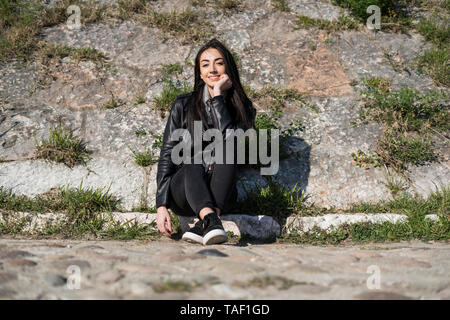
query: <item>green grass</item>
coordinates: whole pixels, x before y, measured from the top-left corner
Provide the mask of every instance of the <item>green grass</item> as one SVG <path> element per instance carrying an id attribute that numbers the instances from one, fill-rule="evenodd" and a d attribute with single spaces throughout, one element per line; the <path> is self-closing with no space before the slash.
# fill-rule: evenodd
<path id="1" fill-rule="evenodd" d="M 49 65 L 50 61 L 55 58 L 58 59 L 62 59 L 66 57 L 69 57 L 77 63 L 81 61 L 90 61 L 94 62 L 97 67 L 103 67 L 107 59 L 105 55 L 101 53 L 94 48 L 89 47 L 81 48 L 76 48 L 63 45 L 45 44 L 42 47 L 39 54 L 40 57 L 43 58 L 43 62 L 47 65 Z"/>
<path id="2" fill-rule="evenodd" d="M 140 166 L 145 167 L 155 164 L 159 161 L 159 157 L 157 154 L 157 149 L 161 148 L 163 144 L 163 133 L 159 134 L 155 134 L 152 130 L 148 130 L 148 134 L 153 138 L 153 142 L 151 148 L 147 148 L 143 151 L 137 151 L 129 147 L 135 158 L 135 162 Z M 142 136 L 147 136 L 147 131 L 140 129 L 135 132 L 137 137 Z"/>
<path id="3" fill-rule="evenodd" d="M 443 92 L 439 93 L 435 92 L 421 93 L 419 91 L 409 88 L 403 88 L 397 92 L 385 91 L 387 90 L 369 86 L 367 90 L 361 91 L 364 96 L 363 100 L 365 104 L 360 113 L 361 118 L 376 121 L 391 126 L 398 126 L 407 131 L 419 131 L 430 126 L 434 128 L 445 129 L 449 129 L 450 118 L 447 110 L 442 107 L 442 100 L 446 100 L 446 94 Z"/>
<path id="4" fill-rule="evenodd" d="M 147 9 L 147 2 L 149 1 L 143 0 L 118 0 L 117 5 L 118 3 L 118 8 L 119 12 L 118 15 L 121 19 L 126 20 L 132 18 L 134 14 L 144 14 Z"/>
<path id="5" fill-rule="evenodd" d="M 195 288 L 201 286 L 201 283 L 195 282 L 178 281 L 174 280 L 170 280 L 156 284 L 152 286 L 154 291 L 158 293 L 169 292 L 189 292 L 193 290 Z"/>
<path id="6" fill-rule="evenodd" d="M 210 38 L 214 33 L 214 29 L 203 11 L 195 11 L 191 9 L 186 9 L 182 11 L 177 11 L 173 10 L 169 12 L 163 12 L 159 13 L 149 7 L 144 13 L 136 16 L 136 20 L 146 25 L 158 28 L 165 34 L 172 36 L 178 39 L 182 45 L 194 42 L 201 42 Z"/>
<path id="7" fill-rule="evenodd" d="M 225 14 L 232 10 L 238 10 L 243 8 L 243 4 L 241 0 L 190 0 L 190 4 L 195 7 L 210 7 L 215 9 L 220 10 Z"/>
<path id="8" fill-rule="evenodd" d="M 397 224 L 386 222 L 380 224 L 362 223 L 342 225 L 331 232 L 317 228 L 305 233 L 299 233 L 295 230 L 291 233 L 283 233 L 276 241 L 283 243 L 304 243 L 317 245 L 326 244 L 338 244 L 344 242 L 374 242 L 397 241 L 417 239 L 422 240 L 448 240 L 450 236 L 450 186 L 441 186 L 440 190 L 433 192 L 425 199 L 420 197 L 413 197 L 407 193 L 399 192 L 398 196 L 388 201 L 380 201 L 376 203 L 368 203 L 364 202 L 355 204 L 350 208 L 342 211 L 348 213 L 393 213 L 402 214 L 408 217 L 406 222 Z M 266 215 L 271 216 L 283 226 L 287 216 L 314 216 L 332 213 L 337 213 L 335 208 L 327 209 L 318 207 L 313 204 L 309 205 L 304 202 L 305 197 L 300 193 L 300 188 L 296 187 L 290 190 L 269 177 L 266 187 L 258 186 L 250 191 L 245 190 L 247 196 L 236 205 L 235 212 L 256 215 Z M 439 221 L 433 222 L 424 217 L 429 214 L 435 214 L 439 215 Z"/>
<path id="9" fill-rule="evenodd" d="M 3 0 L 0 4 L 0 61 L 7 61 L 13 58 L 19 58 L 26 59 L 31 52 L 36 48 L 36 39 L 40 26 L 40 16 L 38 10 L 37 5 L 26 1 L 21 1 Z"/>
<path id="10" fill-rule="evenodd" d="M 439 190 L 430 193 L 430 195 L 425 199 L 419 197 L 415 197 L 405 194 L 401 194 L 400 196 L 388 201 L 381 201 L 376 204 L 364 202 L 354 205 L 346 211 L 350 212 L 371 213 L 394 213 L 405 214 L 408 212 L 418 212 L 422 215 L 431 214 L 441 214 L 449 216 L 450 212 L 450 186 L 441 186 Z"/>
<path id="11" fill-rule="evenodd" d="M 109 101 L 102 106 L 106 109 L 114 109 L 119 107 L 124 104 L 124 103 L 125 102 L 120 99 L 115 98 L 113 93 L 111 91 L 111 97 Z"/>
<path id="12" fill-rule="evenodd" d="M 207 18 L 204 11 L 200 10 L 195 10 L 188 8 L 181 11 L 173 10 L 169 12 L 157 12 L 150 1 L 140 0 L 120 0 L 118 3 L 118 12 L 117 17 L 123 20 L 133 20 L 149 26 L 159 28 L 163 34 L 173 36 L 179 40 L 183 44 L 187 44 L 193 42 L 201 42 L 210 38 L 214 33 L 214 29 Z M 217 1 L 217 5 L 225 7 L 230 6 L 236 1 L 228 0 L 230 1 Z"/>
<path id="13" fill-rule="evenodd" d="M 438 222 L 432 222 L 427 219 L 423 219 L 418 222 L 395 223 L 385 222 L 378 224 L 364 223 L 348 224 L 342 225 L 330 232 L 316 227 L 306 233 L 298 234 L 295 233 L 287 235 L 279 239 L 279 243 L 289 243 L 319 245 L 335 245 L 344 243 L 379 242 L 394 242 L 414 240 L 435 241 L 447 241 L 450 237 L 449 224 L 447 218 L 442 219 Z"/>
<path id="14" fill-rule="evenodd" d="M 11 190 L 0 187 L 0 207 L 1 211 L 0 228 L 0 234 L 15 235 L 19 234 L 37 237 L 94 238 L 125 240 L 134 239 L 155 239 L 160 236 L 154 225 L 138 224 L 134 221 L 128 221 L 121 223 L 113 220 L 110 212 L 121 211 L 120 201 L 107 190 L 102 189 L 82 188 L 81 183 L 79 188 L 59 187 L 32 198 L 13 194 Z M 48 222 L 41 228 L 25 232 L 24 228 L 30 221 L 33 216 L 48 212 L 63 213 L 65 220 L 58 222 Z M 28 212 L 32 214 L 27 217 L 19 217 L 16 212 Z"/>
<path id="15" fill-rule="evenodd" d="M 50 129 L 49 135 L 49 139 L 44 139 L 39 143 L 35 136 L 35 151 L 34 158 L 39 159 L 43 159 L 59 163 L 63 163 L 69 167 L 73 167 L 80 164 L 84 165 L 90 157 L 91 151 L 87 150 L 86 145 L 82 140 L 82 139 L 74 135 L 72 130 L 64 129 L 60 124 L 58 127 Z"/>
<path id="16" fill-rule="evenodd" d="M 136 98 L 135 103 L 137 105 L 141 104 L 146 102 L 146 100 L 142 95 L 138 95 Z"/>
<path id="17" fill-rule="evenodd" d="M 159 134 L 154 133 L 152 130 L 149 130 L 149 134 L 153 137 L 154 141 L 152 145 L 152 148 L 155 149 L 157 148 L 161 148 L 163 144 L 163 133 Z"/>
<path id="18" fill-rule="evenodd" d="M 274 286 L 278 288 L 278 290 L 287 290 L 293 286 L 298 285 L 304 285 L 308 283 L 304 282 L 300 282 L 280 276 L 264 275 L 266 276 L 260 276 L 254 277 L 247 282 L 237 281 L 233 282 L 233 286 L 234 285 L 245 288 L 252 287 L 256 287 L 262 289 L 264 289 L 270 286 Z"/>
<path id="19" fill-rule="evenodd" d="M 66 22 L 68 18 L 66 10 L 69 5 L 76 5 L 80 7 L 81 12 L 80 16 L 82 24 L 100 21 L 108 16 L 106 5 L 100 5 L 94 1 L 83 1 L 61 0 L 57 2 L 51 7 L 45 6 L 37 2 L 21 0 L 2 0 L 0 3 L 0 61 L 6 62 L 12 59 L 19 59 L 25 61 L 31 61 L 34 57 L 34 53 L 40 49 L 39 34 L 41 28 L 55 25 Z"/>
<path id="20" fill-rule="evenodd" d="M 371 14 L 367 14 L 367 8 L 372 5 L 375 5 L 379 7 L 381 11 L 381 15 L 388 15 L 390 10 L 396 10 L 395 3 L 391 0 L 332 0 L 332 3 L 348 9 L 352 12 L 352 14 L 364 23 Z"/>
<path id="21" fill-rule="evenodd" d="M 253 89 L 247 84 L 243 84 L 243 88 L 250 99 L 259 102 L 263 107 L 267 107 L 273 110 L 281 109 L 285 106 L 286 102 L 297 102 L 312 109 L 313 111 L 317 111 L 316 107 L 306 102 L 304 94 L 293 88 L 288 88 L 278 87 L 267 85 L 262 88 L 257 90 Z"/>
<path id="22" fill-rule="evenodd" d="M 235 213 L 243 213 L 253 215 L 264 215 L 271 216 L 277 221 L 282 224 L 288 216 L 292 215 L 313 216 L 322 214 L 325 212 L 334 213 L 333 209 L 328 210 L 309 205 L 305 203 L 306 198 L 301 190 L 301 186 L 296 185 L 291 189 L 284 186 L 279 182 L 270 176 L 264 176 L 266 180 L 266 185 L 255 184 L 253 188 L 248 191 L 243 184 L 245 194 L 244 199 L 238 202 L 232 210 Z"/>
<path id="23" fill-rule="evenodd" d="M 83 189 L 81 183 L 79 188 L 60 187 L 52 189 L 50 191 L 32 198 L 24 196 L 20 196 L 13 194 L 11 190 L 0 187 L 0 208 L 9 211 L 42 213 L 47 212 L 62 212 L 66 213 L 75 212 L 79 210 L 86 210 L 94 212 L 118 210 L 120 201 L 110 194 L 108 190 L 87 188 L 89 189 Z"/>
<path id="24" fill-rule="evenodd" d="M 146 205 L 140 205 L 142 206 L 135 207 L 131 209 L 131 212 L 135 212 L 150 213 L 156 213 L 157 211 L 156 207 L 149 207 Z"/>
<path id="25" fill-rule="evenodd" d="M 404 9 L 405 5 L 399 5 L 392 0 L 332 0 L 333 5 L 334 4 L 350 10 L 351 14 L 362 23 L 366 24 L 367 19 L 374 13 L 367 13 L 367 8 L 371 5 L 375 5 L 379 7 L 381 12 L 381 30 L 388 30 L 404 32 L 408 32 L 413 27 L 411 18 L 406 14 Z"/>
<path id="26" fill-rule="evenodd" d="M 68 219 L 61 224 L 48 224 L 41 230 L 30 232 L 30 236 L 49 237 L 84 238 L 88 236 L 97 238 L 129 240 L 134 239 L 153 240 L 161 237 L 154 225 L 139 225 L 134 220 L 122 223 L 114 222 L 108 214 L 119 209 L 117 199 L 102 189 L 82 189 L 81 184 L 79 188 L 61 187 L 34 198 L 13 195 L 11 191 L 0 187 L 0 207 L 3 219 L 0 219 L 0 233 L 12 235 L 24 234 L 23 229 L 29 222 L 31 217 L 19 218 L 14 212 L 33 212 L 37 213 L 58 212 L 66 214 Z M 395 213 L 407 215 L 407 221 L 395 224 L 387 222 L 378 224 L 362 223 L 342 225 L 330 232 L 316 228 L 306 233 L 299 233 L 295 230 L 283 234 L 278 238 L 272 240 L 281 243 L 300 243 L 316 245 L 345 243 L 350 242 L 375 242 L 419 240 L 448 241 L 450 234 L 450 185 L 431 193 L 426 199 L 411 196 L 404 193 L 392 200 L 375 203 L 359 203 L 344 211 L 351 213 Z M 294 214 L 306 216 L 337 212 L 332 210 L 316 207 L 314 205 L 306 206 L 298 188 L 288 190 L 275 181 L 270 181 L 266 187 L 255 190 L 247 194 L 248 199 L 246 208 L 239 212 L 270 215 L 282 222 L 288 216 Z M 276 279 L 259 279 L 251 283 L 256 286 L 275 285 L 279 284 L 284 287 L 283 282 Z M 174 231 L 179 229 L 178 217 L 171 215 Z M 141 207 L 132 210 L 143 212 L 155 212 L 155 208 Z M 439 220 L 435 222 L 424 218 L 429 214 L 438 214 Z"/>
<path id="27" fill-rule="evenodd" d="M 434 147 L 429 136 L 423 136 L 415 134 L 416 135 L 405 133 L 395 133 L 385 132 L 382 138 L 377 141 L 376 149 L 377 151 L 377 157 L 379 161 L 388 165 L 398 171 L 402 171 L 407 170 L 408 165 L 422 165 L 433 162 L 438 160 Z"/>
<path id="28" fill-rule="evenodd" d="M 409 165 L 420 165 L 438 160 L 432 141 L 432 133 L 450 129 L 450 117 L 448 108 L 444 107 L 442 103 L 447 99 L 445 93 L 430 92 L 424 93 L 408 88 L 403 88 L 399 91 L 391 91 L 389 80 L 380 78 L 369 78 L 362 81 L 367 88 L 361 92 L 364 105 L 360 110 L 360 118 L 363 122 L 374 121 L 384 125 L 383 135 L 377 140 L 375 152 L 371 151 L 372 155 L 366 158 L 364 154 L 351 154 L 357 164 L 364 165 L 372 164 L 378 166 L 382 164 L 389 166 L 404 176 Z"/>
<path id="29" fill-rule="evenodd" d="M 291 155 L 289 152 L 288 141 L 289 137 L 293 136 L 303 130 L 303 126 L 301 121 L 291 122 L 286 129 L 280 129 L 280 120 L 282 113 L 283 112 L 279 109 L 275 110 L 272 110 L 268 113 L 262 113 L 257 115 L 255 121 L 255 129 L 257 133 L 257 142 L 259 146 L 259 135 L 261 130 L 267 130 L 267 151 L 271 150 L 271 137 L 272 135 L 270 129 L 278 129 L 280 130 L 279 139 L 279 159 L 282 160 L 289 158 Z M 258 158 L 258 165 L 255 167 L 259 168 L 260 164 Z"/>
<path id="30" fill-rule="evenodd" d="M 267 112 L 257 114 L 255 120 L 255 128 L 257 132 L 257 140 L 256 142 L 259 146 L 259 132 L 262 130 L 267 130 L 267 151 L 271 150 L 271 133 L 270 129 L 279 129 L 279 160 L 289 159 L 293 155 L 289 150 L 288 142 L 289 138 L 303 131 L 303 125 L 301 121 L 294 121 L 288 124 L 282 124 L 281 119 L 283 114 L 283 110 L 288 102 L 296 102 L 310 109 L 314 112 L 317 112 L 317 107 L 309 103 L 305 100 L 304 95 L 297 90 L 292 88 L 286 88 L 270 86 L 266 86 L 257 90 L 253 89 L 248 85 L 244 83 L 243 87 L 248 97 L 262 109 L 268 109 Z M 257 170 L 261 167 L 260 159 L 258 157 L 257 164 L 246 164 L 244 165 Z M 249 150 L 249 139 L 246 138 L 245 142 L 246 144 L 245 151 Z M 246 159 L 250 158 L 247 152 Z"/>
<path id="31" fill-rule="evenodd" d="M 182 73 L 184 68 L 183 67 L 182 65 L 177 63 L 178 64 L 162 64 L 162 70 L 163 78 L 166 79 L 173 75 L 177 75 Z"/>
<path id="32" fill-rule="evenodd" d="M 214 6 L 218 9 L 222 10 L 222 12 L 227 13 L 231 10 L 238 10 L 243 8 L 243 5 L 241 0 L 215 0 L 214 2 Z"/>
<path id="33" fill-rule="evenodd" d="M 135 133 L 135 134 L 137 137 L 142 136 L 146 136 L 147 134 L 145 130 L 139 129 L 140 130 L 136 130 Z"/>
<path id="34" fill-rule="evenodd" d="M 439 47 L 447 46 L 450 41 L 450 32 L 449 19 L 444 19 L 440 22 L 438 16 L 434 15 L 428 19 L 421 19 L 416 27 L 419 32 L 424 36 L 426 40 L 431 42 Z"/>
<path id="35" fill-rule="evenodd" d="M 271 3 L 273 8 L 279 11 L 284 12 L 290 12 L 290 10 L 288 6 L 287 0 L 272 0 Z"/>
<path id="36" fill-rule="evenodd" d="M 153 101 L 152 108 L 160 111 L 162 116 L 164 115 L 164 112 L 170 111 L 171 107 L 173 103 L 179 95 L 191 92 L 193 91 L 193 87 L 184 82 L 182 86 L 178 86 L 170 80 L 166 79 L 165 81 L 165 85 L 160 96 L 154 98 Z"/>
<path id="37" fill-rule="evenodd" d="M 373 77 L 375 78 L 366 78 L 362 79 L 362 83 L 369 88 L 376 89 L 386 92 L 389 92 L 391 88 L 391 81 L 387 79 L 378 77 Z"/>
<path id="38" fill-rule="evenodd" d="M 159 157 L 156 156 L 151 148 L 148 148 L 144 151 L 139 152 L 130 148 L 135 157 L 135 161 L 139 166 L 146 167 L 154 164 L 158 162 L 159 158 Z"/>
<path id="39" fill-rule="evenodd" d="M 296 24 L 293 28 L 294 30 L 301 29 L 305 29 L 316 28 L 330 32 L 334 32 L 346 30 L 355 30 L 359 29 L 358 24 L 355 20 L 350 17 L 341 15 L 338 19 L 334 21 L 330 21 L 322 19 L 317 19 L 302 15 L 297 15 L 297 19 Z"/>
<path id="40" fill-rule="evenodd" d="M 354 161 L 355 165 L 362 167 L 366 169 L 370 169 L 372 167 L 378 167 L 381 165 L 379 157 L 374 151 L 369 151 L 368 155 L 364 152 L 362 150 L 358 149 L 359 150 L 355 153 L 351 153 L 351 155 Z"/>
<path id="41" fill-rule="evenodd" d="M 378 242 L 420 240 L 427 241 L 448 241 L 450 237 L 450 186 L 442 186 L 440 190 L 433 192 L 425 199 L 418 197 L 414 198 L 406 194 L 404 194 L 390 201 L 381 201 L 375 204 L 363 203 L 355 205 L 347 211 L 351 212 L 372 213 L 397 213 L 407 215 L 407 222 L 394 223 L 386 222 L 378 224 L 366 223 L 346 224 L 336 228 L 330 232 L 317 228 L 305 233 L 292 232 L 281 237 L 278 241 L 292 243 L 303 243 L 315 245 L 332 244 L 339 244 L 347 242 Z M 435 222 L 424 218 L 428 214 L 438 214 L 439 220 Z"/>
<path id="42" fill-rule="evenodd" d="M 420 55 L 416 59 L 417 70 L 422 73 L 426 74 L 432 78 L 437 85 L 449 87 L 450 85 L 450 53 L 448 48 L 444 48 L 442 49 L 434 47 L 425 51 Z"/>
<path id="43" fill-rule="evenodd" d="M 189 9 L 182 11 L 176 11 L 159 13 L 155 11 L 151 2 L 141 0 L 119 1 L 117 7 L 112 7 L 94 0 L 85 1 L 77 0 L 58 0 L 51 6 L 46 6 L 35 1 L 17 0 L 1 0 L 0 5 L 0 61 L 5 62 L 15 59 L 26 61 L 33 61 L 35 52 L 41 47 L 39 35 L 41 28 L 66 23 L 68 17 L 66 10 L 69 5 L 76 5 L 81 9 L 80 19 L 81 25 L 113 19 L 132 20 L 160 29 L 165 34 L 176 37 L 182 43 L 200 42 L 210 38 L 215 33 L 203 11 Z M 232 6 L 232 0 L 226 2 L 220 1 L 219 5 L 225 8 Z"/>
<path id="44" fill-rule="evenodd" d="M 422 19 L 416 27 L 419 32 L 424 36 L 426 40 L 431 42 L 433 46 L 417 56 L 415 63 L 417 70 L 422 73 L 429 75 L 434 80 L 437 85 L 450 86 L 450 65 L 449 61 L 450 55 L 450 32 L 449 19 L 448 17 L 440 18 L 436 15 L 434 15 L 428 19 Z"/>
<path id="45" fill-rule="evenodd" d="M 267 112 L 257 114 L 255 120 L 256 140 L 254 143 L 259 146 L 260 132 L 264 130 L 267 134 L 267 150 L 269 156 L 271 154 L 272 134 L 271 129 L 279 129 L 279 160 L 289 159 L 293 155 L 289 150 L 288 139 L 303 130 L 303 125 L 301 121 L 291 122 L 286 128 L 282 129 L 280 117 L 282 116 L 282 110 L 278 108 L 276 109 L 271 109 Z M 245 139 L 245 145 L 244 149 L 246 153 L 244 167 L 258 169 L 262 166 L 264 166 L 261 161 L 258 154 L 256 158 L 256 164 L 252 164 L 248 163 L 250 159 L 250 140 L 247 136 Z M 298 154 L 294 155 L 298 157 Z"/>
<path id="46" fill-rule="evenodd" d="M 160 235 L 155 226 L 146 224 L 142 225 L 133 220 L 122 223 L 110 220 L 108 227 L 97 231 L 96 234 L 100 237 L 105 239 L 124 240 L 152 240 L 159 239 Z"/>

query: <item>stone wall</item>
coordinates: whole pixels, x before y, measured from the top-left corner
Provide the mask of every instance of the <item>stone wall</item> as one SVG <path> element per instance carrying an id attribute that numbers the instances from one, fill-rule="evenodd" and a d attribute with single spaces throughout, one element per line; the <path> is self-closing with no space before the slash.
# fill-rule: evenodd
<path id="1" fill-rule="evenodd" d="M 142 137 L 135 134 L 137 130 L 151 130 L 158 134 L 163 132 L 166 120 L 159 112 L 151 109 L 152 100 L 161 93 L 163 80 L 162 64 L 182 64 L 185 70 L 176 79 L 193 85 L 193 67 L 185 61 L 193 61 L 200 44 L 185 44 L 155 28 L 132 21 L 111 20 L 83 25 L 80 30 L 69 30 L 65 24 L 42 29 L 42 38 L 49 43 L 79 47 L 92 47 L 108 57 L 108 64 L 100 68 L 92 62 L 78 62 L 66 57 L 47 70 L 52 80 L 46 85 L 39 84 L 42 71 L 37 62 L 26 65 L 15 62 L 0 65 L 0 157 L 16 161 L 0 162 L 0 186 L 12 189 L 16 194 L 35 195 L 57 186 L 110 187 L 110 191 L 122 200 L 123 210 L 129 210 L 140 205 L 154 205 L 156 186 L 156 165 L 146 168 L 136 166 L 131 148 L 142 151 L 155 141 L 149 135 Z M 226 43 L 241 59 L 241 80 L 256 89 L 271 85 L 294 88 L 307 93 L 307 101 L 318 107 L 318 113 L 295 102 L 288 102 L 281 123 L 300 119 L 306 130 L 290 139 L 290 149 L 300 157 L 283 160 L 276 178 L 287 186 L 301 185 L 311 201 L 320 206 L 345 208 L 356 202 L 390 199 L 390 191 L 385 185 L 387 174 L 383 167 L 367 170 L 353 165 L 351 154 L 359 149 L 367 151 L 372 149 L 382 130 L 381 126 L 373 123 L 353 126 L 361 106 L 359 86 L 351 85 L 367 77 L 390 77 L 394 89 L 409 87 L 426 91 L 438 89 L 431 79 L 408 67 L 397 71 L 386 56 L 406 65 L 428 46 L 421 35 L 381 32 L 374 33 L 367 30 L 328 32 L 315 29 L 292 30 L 297 14 L 333 21 L 346 12 L 327 1 L 288 1 L 291 12 L 279 12 L 270 5 L 270 1 L 245 1 L 242 10 L 224 14 L 207 7 L 207 17 L 216 30 L 215 36 Z M 93 155 L 87 165 L 70 168 L 40 160 L 25 160 L 34 154 L 34 136 L 39 140 L 48 136 L 49 129 L 59 123 L 72 130 L 86 142 Z M 445 161 L 411 169 L 412 191 L 425 196 L 450 180 L 447 146 L 440 151 Z M 256 182 L 265 184 L 258 171 L 242 171 L 239 184 L 240 198 L 244 195 L 242 185 L 250 187 Z M 178 1 L 156 1 L 155 6 L 161 11 L 170 11 Z M 113 97 L 122 103 L 118 108 L 107 110 L 104 106 Z M 135 105 L 137 95 L 145 97 L 147 102 Z M 189 2 L 185 0 L 179 8 L 189 8 Z M 257 111 L 261 112 L 262 108 L 256 104 Z"/>

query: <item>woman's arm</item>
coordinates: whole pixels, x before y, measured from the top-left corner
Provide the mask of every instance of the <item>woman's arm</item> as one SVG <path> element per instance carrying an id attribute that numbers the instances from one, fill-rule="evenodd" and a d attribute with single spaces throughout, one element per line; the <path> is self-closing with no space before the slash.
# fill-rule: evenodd
<path id="1" fill-rule="evenodd" d="M 176 170 L 176 166 L 171 159 L 171 153 L 173 148 L 179 141 L 171 141 L 170 138 L 173 131 L 181 127 L 181 114 L 182 104 L 180 99 L 176 99 L 172 106 L 169 117 L 164 131 L 163 144 L 161 148 L 159 162 L 158 160 L 157 176 L 156 208 L 163 206 L 167 206 L 169 203 L 169 189 L 171 177 Z"/>

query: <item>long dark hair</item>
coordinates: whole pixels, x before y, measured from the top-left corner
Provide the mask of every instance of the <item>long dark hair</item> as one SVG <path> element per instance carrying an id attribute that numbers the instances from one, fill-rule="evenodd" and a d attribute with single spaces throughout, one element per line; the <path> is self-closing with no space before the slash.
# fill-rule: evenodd
<path id="1" fill-rule="evenodd" d="M 200 57 L 203 52 L 210 48 L 214 48 L 218 50 L 223 57 L 225 64 L 225 71 L 232 83 L 232 87 L 228 89 L 225 102 L 232 118 L 235 123 L 243 125 L 249 128 L 253 128 L 253 113 L 251 100 L 247 96 L 241 84 L 238 69 L 231 53 L 218 39 L 214 38 L 203 45 L 199 50 L 196 56 L 194 69 L 195 77 L 194 90 L 187 103 L 188 108 L 187 113 L 187 126 L 190 133 L 193 134 L 193 125 L 195 120 L 202 120 L 204 126 L 208 127 L 203 111 L 203 101 L 202 90 L 206 83 L 200 78 Z"/>

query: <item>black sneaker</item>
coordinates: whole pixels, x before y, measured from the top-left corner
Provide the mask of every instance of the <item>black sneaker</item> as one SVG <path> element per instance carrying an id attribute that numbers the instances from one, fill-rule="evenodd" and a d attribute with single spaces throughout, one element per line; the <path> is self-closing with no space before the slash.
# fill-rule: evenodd
<path id="1" fill-rule="evenodd" d="M 199 219 L 197 223 L 191 228 L 183 234 L 182 239 L 188 242 L 194 243 L 198 243 L 203 244 L 203 231 L 202 220 Z"/>
<path id="2" fill-rule="evenodd" d="M 203 221 L 203 245 L 208 245 L 222 243 L 228 241 L 228 235 L 224 230 L 221 221 L 218 216 L 216 212 L 212 212 L 212 213 L 205 215 Z"/>

